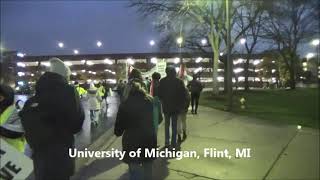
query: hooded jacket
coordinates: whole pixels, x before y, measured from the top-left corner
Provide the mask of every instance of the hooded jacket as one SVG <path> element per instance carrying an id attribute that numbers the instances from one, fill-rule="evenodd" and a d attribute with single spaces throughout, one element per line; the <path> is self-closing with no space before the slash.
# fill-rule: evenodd
<path id="1" fill-rule="evenodd" d="M 102 98 L 99 93 L 97 88 L 93 85 L 95 84 L 91 84 L 90 87 L 87 92 L 88 108 L 91 110 L 100 110 L 101 108 L 100 103 L 102 100 Z"/>
<path id="2" fill-rule="evenodd" d="M 74 159 L 68 155 L 68 149 L 74 147 L 74 135 L 81 130 L 84 119 L 84 113 L 80 103 L 79 96 L 75 88 L 67 83 L 67 79 L 59 74 L 51 72 L 44 73 L 36 83 L 35 91 L 36 90 L 35 96 L 30 98 L 25 104 L 23 109 L 19 113 L 24 127 L 27 139 L 33 151 L 33 159 L 36 179 L 60 179 L 71 176 L 74 172 L 75 166 Z M 46 114 L 39 124 L 34 124 L 30 118 L 30 109 L 33 107 L 39 107 L 41 114 L 45 113 Z M 50 133 L 45 135 L 45 141 L 37 141 L 37 136 L 45 127 Z"/>
<path id="3" fill-rule="evenodd" d="M 160 99 L 162 104 L 163 112 L 166 114 L 179 113 L 183 111 L 184 109 L 186 98 L 185 86 L 182 80 L 181 80 L 176 77 L 176 73 L 174 68 L 167 67 L 168 69 L 166 70 L 167 76 L 164 78 L 160 80 L 159 90 L 158 95 Z"/>

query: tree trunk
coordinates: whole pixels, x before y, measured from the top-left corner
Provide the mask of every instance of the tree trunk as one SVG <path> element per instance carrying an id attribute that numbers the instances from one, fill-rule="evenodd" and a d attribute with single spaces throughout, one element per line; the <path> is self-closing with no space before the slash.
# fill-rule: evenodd
<path id="1" fill-rule="evenodd" d="M 245 77 L 245 82 L 244 83 L 245 91 L 248 91 L 249 89 L 249 83 L 248 79 L 249 75 L 249 58 L 246 58 L 245 67 L 244 65 Z"/>
<path id="2" fill-rule="evenodd" d="M 292 66 L 289 71 L 290 75 L 290 82 L 289 86 L 290 84 L 290 89 L 295 89 L 296 87 L 295 74 L 295 72 Z"/>
<path id="3" fill-rule="evenodd" d="M 218 70 L 217 72 L 218 67 L 219 53 L 218 51 L 220 50 L 214 50 L 213 57 L 213 73 L 212 71 L 213 75 L 212 73 L 213 82 L 212 80 L 213 90 L 213 94 L 217 95 L 219 92 L 219 83 L 217 79 L 218 75 Z"/>

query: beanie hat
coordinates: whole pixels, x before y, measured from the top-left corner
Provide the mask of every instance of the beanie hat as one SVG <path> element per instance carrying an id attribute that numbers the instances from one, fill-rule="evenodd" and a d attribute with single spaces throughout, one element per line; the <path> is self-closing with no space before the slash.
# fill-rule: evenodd
<path id="1" fill-rule="evenodd" d="M 57 73 L 58 74 L 64 77 L 69 80 L 69 75 L 70 77 L 71 72 L 68 66 L 65 65 L 63 61 L 62 61 L 58 58 L 51 58 L 50 60 L 49 58 L 50 66 L 49 72 Z"/>

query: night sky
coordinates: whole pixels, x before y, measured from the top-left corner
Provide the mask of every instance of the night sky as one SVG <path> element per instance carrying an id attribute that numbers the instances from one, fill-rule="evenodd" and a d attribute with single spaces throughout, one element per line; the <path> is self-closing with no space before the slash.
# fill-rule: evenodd
<path id="1" fill-rule="evenodd" d="M 133 9 L 128 7 L 128 1 L 119 0 L 117 1 L 57 1 L 41 1 L 37 0 L 31 1 L 23 0 L 5 1 L 1 0 L 1 45 L 7 49 L 20 51 L 29 55 L 45 55 L 72 54 L 74 49 L 78 49 L 80 54 L 103 53 L 119 53 L 142 52 L 156 51 L 150 47 L 149 42 L 152 38 L 157 41 L 157 34 L 152 27 L 152 20 L 145 20 L 141 19 L 139 14 Z M 58 48 L 58 41 L 63 41 L 65 47 L 62 49 Z M 99 48 L 96 45 L 97 40 L 102 41 L 103 46 Z"/>

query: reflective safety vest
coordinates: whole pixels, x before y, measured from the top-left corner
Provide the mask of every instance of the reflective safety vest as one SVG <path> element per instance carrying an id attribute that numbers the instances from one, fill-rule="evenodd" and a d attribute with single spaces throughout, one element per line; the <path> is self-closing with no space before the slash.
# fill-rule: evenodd
<path id="1" fill-rule="evenodd" d="M 12 105 L 8 107 L 1 113 L 0 118 L 0 125 L 2 129 L 3 133 L 4 131 L 8 132 L 12 132 L 12 134 L 22 134 L 24 131 L 22 126 L 21 121 L 18 115 L 18 113 L 14 106 L 15 105 Z M 26 141 L 24 137 L 25 136 L 14 138 L 10 138 L 0 134 L 0 138 L 1 138 L 21 152 L 24 152 Z"/>
<path id="2" fill-rule="evenodd" d="M 105 93 L 105 90 L 104 86 L 101 85 L 98 89 L 98 93 L 100 97 L 103 97 Z"/>
<path id="3" fill-rule="evenodd" d="M 76 89 L 80 97 L 81 96 L 87 94 L 87 91 L 83 88 L 79 86 L 76 86 Z"/>

